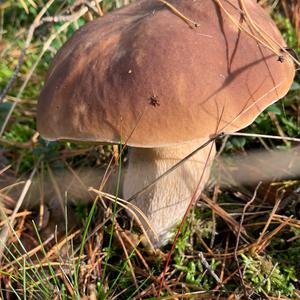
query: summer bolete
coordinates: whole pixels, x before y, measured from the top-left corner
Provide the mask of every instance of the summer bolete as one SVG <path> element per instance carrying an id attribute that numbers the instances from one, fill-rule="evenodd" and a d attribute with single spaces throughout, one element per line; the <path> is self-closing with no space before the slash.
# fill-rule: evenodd
<path id="1" fill-rule="evenodd" d="M 278 30 L 266 12 L 252 0 L 200 0 L 168 0 L 169 5 L 158 0 L 141 0 L 82 26 L 59 51 L 53 61 L 38 103 L 37 126 L 42 136 L 49 140 L 65 140 L 110 143 L 126 143 L 129 147 L 129 164 L 123 185 L 123 198 L 129 198 L 205 141 L 212 134 L 222 131 L 231 132 L 239 130 L 249 125 L 262 110 L 286 94 L 293 80 L 295 69 L 291 58 L 282 50 L 285 44 Z M 204 178 L 198 191 L 198 195 L 209 175 L 209 167 L 203 171 L 207 158 L 210 165 L 215 149 L 205 148 L 142 195 L 132 201 L 143 210 L 159 235 L 161 244 L 173 225 L 181 219 L 203 172 Z M 198 25 L 194 28 L 187 19 L 195 21 Z M 251 22 L 246 18 L 251 15 Z"/>

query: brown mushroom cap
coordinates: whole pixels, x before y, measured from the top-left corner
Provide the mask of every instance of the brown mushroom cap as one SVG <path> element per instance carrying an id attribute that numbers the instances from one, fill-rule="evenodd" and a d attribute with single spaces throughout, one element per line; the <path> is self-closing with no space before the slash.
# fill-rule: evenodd
<path id="1" fill-rule="evenodd" d="M 286 94 L 293 80 L 295 69 L 292 60 L 286 55 L 283 62 L 278 61 L 278 56 L 238 29 L 220 7 L 213 0 L 168 0 L 183 14 L 199 24 L 198 28 L 192 28 L 169 8 L 157 0 L 142 0 L 89 23 L 78 30 L 68 42 L 60 49 L 53 62 L 38 103 L 37 125 L 41 135 L 50 140 L 57 139 L 117 143 L 126 141 L 130 146 L 151 147 L 169 146 L 206 137 L 218 131 L 236 131 L 250 124 L 262 110 Z M 285 44 L 278 30 L 268 15 L 252 0 L 244 0 L 250 14 L 255 22 L 266 32 L 281 45 Z M 222 0 L 224 6 L 236 20 L 242 20 L 237 0 Z M 247 26 L 243 20 L 242 25 Z"/>

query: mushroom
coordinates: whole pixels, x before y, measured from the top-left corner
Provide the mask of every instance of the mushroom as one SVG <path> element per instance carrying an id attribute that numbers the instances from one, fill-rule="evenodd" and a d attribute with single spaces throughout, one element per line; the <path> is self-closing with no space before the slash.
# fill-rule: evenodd
<path id="1" fill-rule="evenodd" d="M 205 141 L 213 134 L 223 131 L 233 132 L 248 126 L 262 110 L 286 94 L 293 80 L 295 70 L 292 59 L 282 50 L 285 44 L 278 30 L 268 15 L 252 0 L 232 0 L 222 1 L 222 8 L 213 0 L 169 0 L 169 6 L 157 0 L 141 0 L 82 26 L 59 51 L 53 61 L 38 102 L 37 127 L 42 136 L 49 140 L 65 140 L 107 143 L 125 143 L 130 146 L 128 167 L 123 184 L 123 198 L 128 199 Z M 181 219 L 196 188 L 199 195 L 209 175 L 209 168 L 215 152 L 214 145 L 201 150 L 189 160 L 133 201 L 146 215 L 159 236 L 158 246 L 169 237 L 170 229 Z M 254 32 L 246 21 L 241 2 L 245 5 L 253 23 L 265 33 Z M 199 26 L 192 28 L 188 20 L 195 20 Z M 268 45 L 263 45 L 256 40 L 263 40 L 264 35 Z M 245 29 L 240 30 L 233 20 Z"/>

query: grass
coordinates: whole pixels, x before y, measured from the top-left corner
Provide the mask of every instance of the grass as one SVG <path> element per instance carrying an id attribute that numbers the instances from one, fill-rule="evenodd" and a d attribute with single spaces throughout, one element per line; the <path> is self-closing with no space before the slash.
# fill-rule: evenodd
<path id="1" fill-rule="evenodd" d="M 79 5 L 75 10 L 85 9 L 82 14 L 68 22 L 46 23 L 38 27 L 30 40 L 25 57 L 12 87 L 0 105 L 0 127 L 6 125 L 0 138 L 1 155 L 0 159 L 1 181 L 1 236 L 0 285 L 0 298 L 6 299 L 156 299 L 160 280 L 170 245 L 155 254 L 142 240 L 140 227 L 136 224 L 132 224 L 117 202 L 119 191 L 119 180 L 110 201 L 101 200 L 93 191 L 87 192 L 88 186 L 98 186 L 101 182 L 97 178 L 109 164 L 115 164 L 115 155 L 112 146 L 92 145 L 77 145 L 72 143 L 54 142 L 48 143 L 36 135 L 35 123 L 36 101 L 52 57 L 72 33 L 91 18 L 99 17 L 100 12 L 89 10 L 85 5 Z M 225 187 L 218 181 L 200 199 L 190 213 L 177 242 L 161 294 L 162 299 L 190 298 L 203 299 L 233 299 L 247 295 L 253 299 L 298 299 L 300 294 L 299 251 L 300 247 L 299 176 L 280 178 L 275 173 L 273 178 L 259 186 L 255 201 L 244 210 L 246 204 L 251 200 L 258 183 Z M 12 75 L 28 36 L 29 29 L 41 10 L 48 2 L 44 0 L 5 0 L 0 6 L 0 91 L 4 88 Z M 291 90 L 283 100 L 267 109 L 246 132 L 295 137 L 299 136 L 299 96 L 300 78 L 298 74 Z M 247 155 L 254 149 L 281 149 L 287 150 L 297 146 L 293 143 L 268 139 L 233 137 L 218 142 L 224 156 Z M 284 9 L 288 2 L 281 0 L 273 12 L 273 16 L 290 47 L 300 53 L 297 27 L 293 24 L 294 14 Z M 45 16 L 57 16 L 68 13 L 75 1 L 53 1 L 45 12 Z M 103 14 L 123 5 L 125 1 L 106 0 L 101 3 Z M 32 201 L 14 213 L 15 204 L 22 202 L 22 194 Z M 81 186 L 85 193 L 66 192 L 72 181 L 75 186 Z M 126 152 L 119 159 L 117 171 L 119 179 L 126 158 Z M 27 179 L 35 172 L 32 182 Z M 236 232 L 240 232 L 238 244 Z M 93 167 L 94 173 L 88 173 Z"/>

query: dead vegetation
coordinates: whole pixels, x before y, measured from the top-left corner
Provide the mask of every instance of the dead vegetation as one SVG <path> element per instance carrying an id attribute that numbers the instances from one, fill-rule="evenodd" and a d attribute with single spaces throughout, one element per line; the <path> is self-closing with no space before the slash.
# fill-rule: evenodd
<path id="1" fill-rule="evenodd" d="M 217 165 L 212 185 L 201 197 L 188 216 L 188 221 L 183 225 L 165 274 L 163 272 L 171 244 L 156 251 L 147 240 L 138 220 L 131 222 L 123 211 L 130 209 L 129 205 L 117 198 L 122 178 L 123 167 L 126 163 L 126 152 L 119 147 L 88 145 L 75 145 L 71 143 L 45 143 L 36 133 L 34 123 L 36 100 L 50 60 L 56 51 L 73 31 L 84 23 L 101 16 L 114 8 L 128 3 L 124 1 L 64 1 L 60 2 L 29 0 L 6 1 L 0 4 L 0 36 L 1 138 L 1 167 L 0 178 L 1 190 L 0 299 L 156 299 L 161 284 L 161 299 L 300 299 L 300 272 L 299 268 L 300 232 L 299 199 L 300 188 L 298 163 L 299 147 L 296 141 L 243 137 L 224 138 L 219 140 L 219 150 L 225 155 L 226 171 L 221 163 Z M 282 103 L 261 116 L 251 128 L 252 132 L 280 136 L 299 137 L 299 75 L 290 93 Z M 280 0 L 277 5 L 270 1 L 259 1 L 267 8 L 273 11 L 274 17 L 291 47 L 299 53 L 300 15 L 298 1 Z M 231 161 L 237 156 L 245 164 L 242 185 L 240 166 Z M 269 171 L 282 157 L 286 159 L 280 170 Z M 264 149 L 264 156 L 253 157 L 252 150 L 257 148 Z M 282 156 L 276 156 L 275 147 L 287 150 Z M 99 193 L 98 188 L 104 186 L 106 193 Z M 265 157 L 276 157 L 267 161 Z M 256 162 L 261 159 L 265 165 Z"/>

